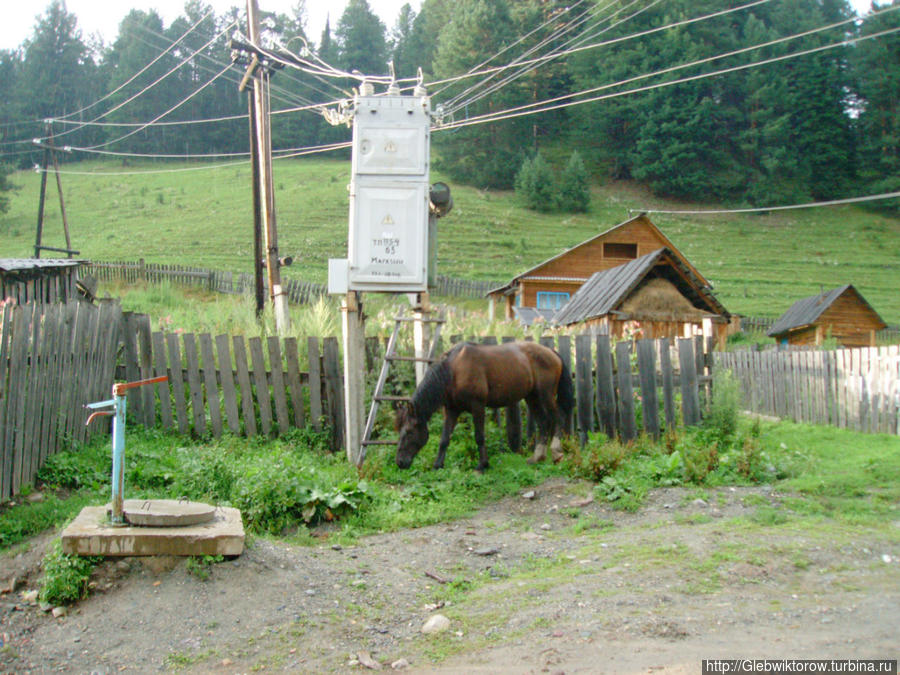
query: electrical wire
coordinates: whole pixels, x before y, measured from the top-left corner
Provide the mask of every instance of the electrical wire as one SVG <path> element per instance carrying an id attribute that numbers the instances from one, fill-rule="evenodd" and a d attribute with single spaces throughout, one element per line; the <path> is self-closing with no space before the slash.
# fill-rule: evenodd
<path id="1" fill-rule="evenodd" d="M 138 92 L 119 104 L 109 110 L 94 118 L 91 122 L 96 122 L 121 108 L 145 93 L 154 87 L 194 58 L 199 53 L 208 47 L 234 26 L 236 22 L 234 20 L 198 49 L 193 52 L 159 78 L 142 89 Z M 78 126 L 74 128 L 65 130 L 56 136 L 57 137 L 78 131 L 82 127 Z"/>
<path id="2" fill-rule="evenodd" d="M 191 171 L 214 170 L 231 167 L 249 165 L 249 159 L 219 164 L 207 164 L 200 166 L 164 169 L 106 172 L 107 171 L 79 171 L 42 169 L 38 167 L 34 168 L 37 173 L 56 173 L 66 175 L 95 176 L 117 176 L 178 173 Z M 320 146 L 316 146 L 276 156 L 273 155 L 273 161 L 314 154 L 318 154 L 351 147 L 353 142 L 342 142 Z"/>
<path id="3" fill-rule="evenodd" d="M 481 99 L 522 76 L 536 69 L 537 65 L 521 67 L 520 70 L 506 77 L 485 90 L 465 101 L 450 108 L 449 114 L 450 114 Z M 662 0 L 654 0 L 633 14 L 607 26 L 601 30 L 594 33 L 592 37 L 602 34 L 616 27 L 658 4 Z M 604 20 L 610 19 L 620 12 L 625 10 L 638 0 L 634 0 L 633 2 L 618 10 L 608 17 Z M 575 37 L 563 46 L 577 42 Z M 559 58 L 559 51 L 552 55 L 554 59 Z"/>
<path id="4" fill-rule="evenodd" d="M 635 212 L 676 215 L 729 214 L 749 213 L 809 208 L 849 204 L 870 201 L 875 201 L 900 197 L 900 191 L 889 193 L 817 202 L 789 205 L 762 207 L 731 209 L 697 210 L 672 210 L 650 209 L 628 209 L 629 212 Z"/>
<path id="5" fill-rule="evenodd" d="M 700 16 L 673 22 L 665 25 L 631 34 L 599 42 L 572 48 L 560 52 L 561 57 L 577 53 L 624 42 L 674 28 L 680 27 L 753 7 L 762 4 L 770 2 L 772 0 L 754 0 L 746 4 Z M 556 58 L 556 54 L 551 54 L 524 61 L 520 65 L 539 63 Z M 428 83 L 429 87 L 446 82 L 456 81 L 472 76 L 468 73 L 463 75 Z M 495 70 L 505 70 L 509 65 L 495 67 L 484 72 L 491 72 Z"/>
<path id="6" fill-rule="evenodd" d="M 884 36 L 900 31 L 899 27 L 875 33 L 847 39 L 834 43 L 758 61 L 664 82 L 553 105 L 548 104 L 643 79 L 731 55 L 734 53 L 721 55 L 643 75 L 637 76 L 618 82 L 573 93 L 539 102 L 523 105 L 470 118 L 460 122 L 438 126 L 436 130 L 450 129 L 523 116 L 604 100 L 630 94 L 652 90 L 771 64 L 777 62 L 853 44 L 860 41 Z M 743 52 L 768 46 L 769 42 L 753 47 L 745 48 L 736 52 Z M 782 42 L 800 36 L 800 35 L 777 39 Z M 882 11 L 892 11 L 900 6 L 895 6 Z"/>
<path id="7" fill-rule="evenodd" d="M 204 15 L 184 32 L 178 39 L 174 41 L 158 55 L 128 79 L 113 90 L 94 102 L 76 111 L 60 116 L 60 118 L 67 118 L 81 113 L 92 108 L 116 94 L 145 72 L 185 39 L 209 17 L 215 13 L 211 7 L 208 12 Z"/>
<path id="8" fill-rule="evenodd" d="M 219 78 L 232 68 L 234 64 L 228 64 L 224 69 L 205 83 L 196 89 L 186 97 L 164 112 L 149 122 L 123 135 L 96 145 L 84 149 L 88 150 L 95 150 L 118 142 L 132 136 L 151 125 L 183 105 L 200 93 Z"/>

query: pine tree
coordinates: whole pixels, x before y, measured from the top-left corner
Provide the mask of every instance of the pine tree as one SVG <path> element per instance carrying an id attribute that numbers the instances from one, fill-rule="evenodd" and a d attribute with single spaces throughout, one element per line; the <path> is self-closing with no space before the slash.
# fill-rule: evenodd
<path id="1" fill-rule="evenodd" d="M 386 38 L 386 27 L 371 9 L 367 0 L 349 0 L 335 30 L 335 37 L 338 47 L 338 65 L 347 72 L 356 70 L 365 75 L 383 75 L 387 73 L 388 52 Z"/>
<path id="2" fill-rule="evenodd" d="M 560 210 L 568 212 L 587 212 L 590 203 L 589 176 L 579 153 L 575 150 L 571 155 L 561 176 L 557 199 Z"/>
<path id="3" fill-rule="evenodd" d="M 553 171 L 539 151 L 533 158 L 525 158 L 515 178 L 515 189 L 527 208 L 543 212 L 550 212 L 556 209 L 558 204 L 557 189 L 554 180 Z"/>

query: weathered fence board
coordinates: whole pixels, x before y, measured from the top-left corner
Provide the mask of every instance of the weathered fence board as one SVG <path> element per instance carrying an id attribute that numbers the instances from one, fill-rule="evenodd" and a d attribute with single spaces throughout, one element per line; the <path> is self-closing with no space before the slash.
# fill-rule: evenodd
<path id="1" fill-rule="evenodd" d="M 631 355 L 632 342 L 628 341 L 617 342 L 615 348 L 619 395 L 618 400 L 619 405 L 620 437 L 626 442 L 634 440 L 637 436 L 634 403 L 634 396 L 632 380 Z"/>
<path id="2" fill-rule="evenodd" d="M 212 433 L 215 438 L 221 438 L 223 430 L 222 417 L 220 403 L 220 398 L 217 379 L 217 369 L 213 351 L 212 338 L 208 333 L 199 334 L 200 353 L 203 364 L 202 370 Z"/>
<path id="3" fill-rule="evenodd" d="M 900 410 L 900 347 L 893 345 L 879 348 L 842 349 L 831 351 L 785 351 L 720 353 L 715 356 L 716 368 L 730 369 L 741 384 L 744 406 L 754 412 L 812 424 L 827 424 L 864 432 L 897 433 Z M 773 396 L 758 396 L 756 387 L 759 382 L 770 383 L 774 390 Z"/>
<path id="4" fill-rule="evenodd" d="M 231 433 L 236 435 L 240 433 L 240 418 L 237 405 L 238 401 L 234 378 L 234 374 L 230 349 L 227 335 L 221 334 L 215 338 L 223 396 L 223 400 L 228 428 Z"/>

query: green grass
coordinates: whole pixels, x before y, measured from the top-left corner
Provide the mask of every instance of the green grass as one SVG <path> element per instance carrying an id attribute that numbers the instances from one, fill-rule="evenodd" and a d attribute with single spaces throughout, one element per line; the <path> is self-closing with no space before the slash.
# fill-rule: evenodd
<path id="1" fill-rule="evenodd" d="M 853 283 L 889 324 L 900 323 L 900 301 L 895 282 L 900 266 L 900 219 L 849 206 L 770 213 L 697 216 L 651 215 L 652 219 L 715 286 L 720 300 L 732 312 L 750 315 L 779 316 L 794 300 L 843 283 Z M 114 162 L 83 162 L 64 169 L 95 174 L 62 176 L 73 246 L 86 258 L 104 260 L 144 258 L 147 262 L 190 265 L 249 272 L 252 264 L 249 167 L 141 175 L 99 175 L 105 173 L 191 166 L 178 164 L 135 164 L 126 169 Z M 629 208 L 712 208 L 717 205 L 685 204 L 663 200 L 630 183 L 612 183 L 593 187 L 591 212 L 582 215 L 540 214 L 524 209 L 512 193 L 483 191 L 452 184 L 455 208 L 439 225 L 439 272 L 457 277 L 503 281 L 630 217 Z M 346 257 L 349 160 L 307 160 L 276 161 L 275 176 L 280 252 L 297 256 L 297 263 L 284 270 L 284 277 L 325 282 L 328 258 Z M 10 212 L 0 216 L 1 257 L 31 256 L 40 177 L 32 172 L 17 172 L 11 178 L 22 190 L 12 195 Z M 61 219 L 51 190 L 44 239 L 47 245 L 63 245 Z"/>

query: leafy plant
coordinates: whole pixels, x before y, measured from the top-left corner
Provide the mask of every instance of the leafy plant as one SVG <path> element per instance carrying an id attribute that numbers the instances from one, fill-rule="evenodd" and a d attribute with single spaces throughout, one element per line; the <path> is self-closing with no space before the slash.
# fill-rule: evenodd
<path id="1" fill-rule="evenodd" d="M 199 556 L 190 556 L 186 562 L 186 569 L 189 574 L 202 581 L 206 581 L 210 578 L 212 565 L 223 562 L 225 557 L 221 555 L 203 555 Z"/>
<path id="2" fill-rule="evenodd" d="M 43 560 L 43 572 L 39 597 L 42 601 L 55 605 L 71 604 L 87 595 L 89 578 L 94 567 L 103 558 L 97 557 L 86 557 L 67 554 L 62 551 L 61 541 L 57 539 L 52 542 Z"/>

